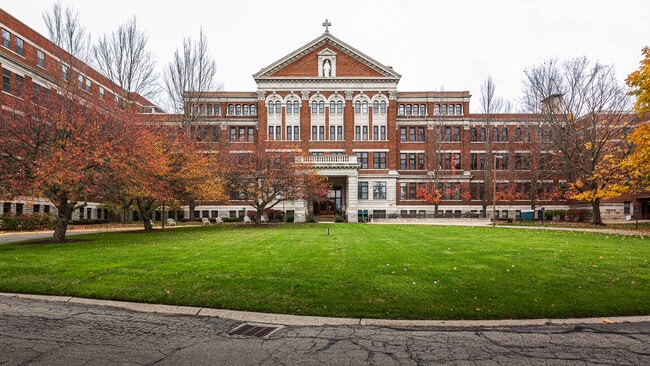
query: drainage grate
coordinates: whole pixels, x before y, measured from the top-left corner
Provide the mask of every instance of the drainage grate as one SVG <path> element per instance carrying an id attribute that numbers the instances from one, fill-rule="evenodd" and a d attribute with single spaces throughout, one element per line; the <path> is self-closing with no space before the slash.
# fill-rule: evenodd
<path id="1" fill-rule="evenodd" d="M 275 331 L 280 328 L 278 327 L 263 326 L 246 324 L 242 324 L 231 330 L 229 334 L 234 335 L 240 335 L 244 336 L 262 338 L 267 336 Z"/>

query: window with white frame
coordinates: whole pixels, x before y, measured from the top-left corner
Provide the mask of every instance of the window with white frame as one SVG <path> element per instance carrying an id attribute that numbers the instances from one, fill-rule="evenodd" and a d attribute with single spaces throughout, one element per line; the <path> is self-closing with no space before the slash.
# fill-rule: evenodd
<path id="1" fill-rule="evenodd" d="M 365 95 L 360 95 L 355 98 L 354 103 L 354 122 L 355 140 L 369 140 L 369 111 L 368 109 L 369 105 L 369 101 Z"/>
<path id="2" fill-rule="evenodd" d="M 373 134 L 372 139 L 377 140 L 385 141 L 387 138 L 386 134 L 387 128 L 387 100 L 384 95 L 380 95 L 375 97 L 373 101 L 373 105 L 372 126 L 373 126 L 372 133 Z"/>
<path id="3" fill-rule="evenodd" d="M 344 103 L 342 97 L 334 95 L 329 102 L 329 140 L 334 141 L 341 141 L 344 139 L 343 132 L 343 107 Z"/>
<path id="4" fill-rule="evenodd" d="M 45 55 L 43 51 L 41 50 L 37 50 L 37 65 L 42 68 L 45 68 Z"/>
<path id="5" fill-rule="evenodd" d="M 11 49 L 11 33 L 5 29 L 3 27 L 2 32 L 2 46 L 9 49 L 10 47 Z"/>
<path id="6" fill-rule="evenodd" d="M 24 43 L 23 39 L 19 38 L 20 37 L 15 37 L 15 52 L 20 55 L 23 56 L 24 56 Z"/>
<path id="7" fill-rule="evenodd" d="M 281 105 L 282 103 L 279 99 L 279 97 L 274 97 L 267 100 L 267 117 L 268 131 L 267 140 L 282 140 L 282 110 Z M 293 132 L 291 135 L 293 136 Z"/>
<path id="8" fill-rule="evenodd" d="M 325 101 L 323 97 L 319 95 L 315 95 L 310 101 L 311 107 L 311 140 L 314 141 L 321 140 L 325 140 L 325 128 L 326 122 L 325 105 Z"/>

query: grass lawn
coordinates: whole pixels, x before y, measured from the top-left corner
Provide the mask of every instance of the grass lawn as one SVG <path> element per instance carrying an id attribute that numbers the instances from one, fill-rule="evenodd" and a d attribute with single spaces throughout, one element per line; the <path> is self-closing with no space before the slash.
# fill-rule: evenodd
<path id="1" fill-rule="evenodd" d="M 332 224 L 330 237 L 326 235 L 326 226 L 315 224 L 287 224 L 258 228 L 229 225 L 202 227 L 181 227 L 147 234 L 132 232 L 111 232 L 73 237 L 86 241 L 61 244 L 31 243 L 0 245 L 0 292 L 48 294 L 305 315 L 407 319 L 467 319 L 583 317 L 650 314 L 650 239 L 590 233 L 480 227 Z"/>

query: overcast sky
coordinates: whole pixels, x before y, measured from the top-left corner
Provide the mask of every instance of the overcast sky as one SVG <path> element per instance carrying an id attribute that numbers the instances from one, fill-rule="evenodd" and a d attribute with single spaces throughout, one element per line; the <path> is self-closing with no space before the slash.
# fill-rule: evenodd
<path id="1" fill-rule="evenodd" d="M 95 37 L 115 29 L 135 14 L 141 26 L 148 32 L 150 48 L 161 66 L 169 62 L 175 49 L 180 48 L 184 37 L 197 37 L 201 26 L 207 35 L 212 53 L 219 67 L 218 76 L 228 91 L 255 91 L 256 87 L 252 74 L 318 37 L 325 30 L 320 24 L 327 18 L 331 23 L 330 32 L 336 37 L 401 74 L 402 78 L 398 86 L 398 91 L 444 90 L 449 91 L 470 91 L 472 95 L 472 111 L 477 111 L 481 83 L 491 75 L 497 87 L 497 94 L 516 103 L 522 88 L 523 70 L 552 58 L 565 59 L 584 56 L 608 64 L 614 64 L 620 80 L 639 67 L 642 47 L 650 44 L 650 0 L 478 0 L 448 1 L 374 0 L 366 1 L 348 0 L 294 1 L 238 0 L 229 1 L 169 0 L 148 1 L 124 0 L 99 1 L 61 0 L 63 6 L 77 9 L 83 24 Z M 54 0 L 2 0 L 2 8 L 47 37 L 42 15 L 43 11 L 51 9 Z"/>

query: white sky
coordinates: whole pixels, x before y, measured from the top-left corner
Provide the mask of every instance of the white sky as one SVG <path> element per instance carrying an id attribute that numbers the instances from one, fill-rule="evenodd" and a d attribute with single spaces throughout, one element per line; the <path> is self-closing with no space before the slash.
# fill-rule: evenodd
<path id="1" fill-rule="evenodd" d="M 515 102 L 521 93 L 524 69 L 552 58 L 566 59 L 583 56 L 609 64 L 614 64 L 620 80 L 638 68 L 642 57 L 641 49 L 650 43 L 650 0 L 473 0 L 456 1 L 374 0 L 323 0 L 319 1 L 293 0 L 176 1 L 166 0 L 151 1 L 121 0 L 101 1 L 61 0 L 63 6 L 77 9 L 84 26 L 95 36 L 114 30 L 119 24 L 136 15 L 141 26 L 148 32 L 150 48 L 161 66 L 169 62 L 175 49 L 181 47 L 183 37 L 197 37 L 202 25 L 209 41 L 212 55 L 218 63 L 218 77 L 228 91 L 255 91 L 256 87 L 252 74 L 319 36 L 325 29 L 320 25 L 327 17 L 331 22 L 330 32 L 338 38 L 385 65 L 391 66 L 403 76 L 398 86 L 398 91 L 444 90 L 449 91 L 470 91 L 473 96 L 471 104 L 474 112 L 478 108 L 481 85 L 490 74 L 496 85 L 497 95 Z M 47 37 L 42 15 L 43 11 L 51 9 L 54 0 L 2 0 L 2 8 Z"/>

